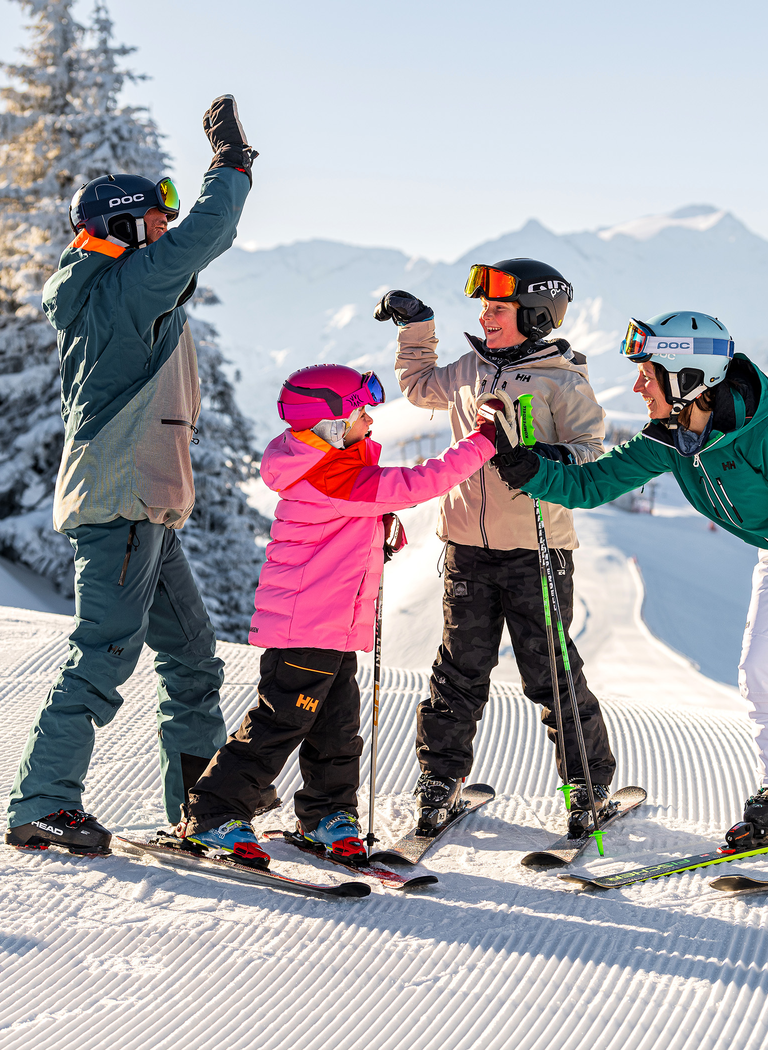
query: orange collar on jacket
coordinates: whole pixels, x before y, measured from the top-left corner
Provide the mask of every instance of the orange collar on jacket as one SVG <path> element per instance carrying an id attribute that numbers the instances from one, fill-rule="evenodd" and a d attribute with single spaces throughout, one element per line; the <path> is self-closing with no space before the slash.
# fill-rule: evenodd
<path id="1" fill-rule="evenodd" d="M 360 472 L 363 468 L 375 465 L 375 460 L 368 440 L 361 440 L 345 449 L 337 449 L 318 437 L 310 430 L 292 432 L 300 440 L 315 447 L 328 449 L 325 456 L 299 480 L 308 482 L 319 491 L 331 497 L 349 499 L 351 492 Z"/>
<path id="2" fill-rule="evenodd" d="M 115 258 L 119 257 L 126 249 L 107 240 L 102 239 L 89 235 L 85 229 L 82 229 L 70 246 L 71 248 L 97 252 Z"/>

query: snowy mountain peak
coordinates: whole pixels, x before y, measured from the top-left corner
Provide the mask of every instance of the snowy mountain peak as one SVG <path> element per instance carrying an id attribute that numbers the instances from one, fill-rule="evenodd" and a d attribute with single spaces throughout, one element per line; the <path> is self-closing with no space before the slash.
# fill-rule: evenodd
<path id="1" fill-rule="evenodd" d="M 641 241 L 649 240 L 667 228 L 680 227 L 699 232 L 705 232 L 717 225 L 728 213 L 724 210 L 719 210 L 710 205 L 691 205 L 668 214 L 647 216 L 619 224 L 599 231 L 598 236 L 605 241 L 609 241 L 618 235 L 628 236 Z"/>

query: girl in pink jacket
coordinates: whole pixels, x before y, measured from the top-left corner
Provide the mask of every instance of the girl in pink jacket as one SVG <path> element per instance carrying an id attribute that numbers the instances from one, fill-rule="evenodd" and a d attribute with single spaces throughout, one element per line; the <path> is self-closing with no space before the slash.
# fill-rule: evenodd
<path id="1" fill-rule="evenodd" d="M 493 424 L 478 418 L 478 428 L 439 456 L 413 468 L 378 467 L 381 447 L 370 439 L 371 418 L 365 408 L 385 401 L 379 378 L 341 365 L 318 365 L 295 372 L 283 384 L 277 410 L 290 427 L 268 445 L 261 464 L 261 477 L 280 497 L 256 595 L 250 642 L 266 649 L 261 658 L 259 700 L 189 792 L 189 803 L 177 833 L 205 848 L 232 854 L 264 868 L 270 863 L 249 822 L 276 799 L 273 783 L 297 745 L 304 784 L 293 799 L 302 834 L 311 842 L 348 859 L 367 860 L 357 821 L 357 794 L 361 751 L 356 650 L 372 650 L 376 602 L 383 565 L 384 514 L 440 496 L 475 473 L 495 453 Z"/>

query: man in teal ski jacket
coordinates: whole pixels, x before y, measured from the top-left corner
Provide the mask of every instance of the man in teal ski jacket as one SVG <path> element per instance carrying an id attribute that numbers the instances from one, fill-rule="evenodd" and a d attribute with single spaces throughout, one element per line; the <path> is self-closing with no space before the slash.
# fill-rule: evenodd
<path id="1" fill-rule="evenodd" d="M 617 446 L 593 462 L 579 465 L 554 461 L 550 447 L 538 442 L 530 449 L 499 439 L 505 447 L 493 462 L 508 485 L 535 497 L 570 508 L 592 508 L 610 501 L 665 472 L 672 472 L 688 502 L 705 516 L 759 550 L 739 667 L 739 690 L 748 703 L 759 755 L 757 774 L 762 784 L 745 804 L 743 823 L 730 831 L 729 838 L 741 848 L 768 846 L 768 377 L 743 354 L 734 354 L 733 341 L 720 321 L 703 313 L 672 311 L 643 322 L 632 319 L 621 352 L 637 364 L 639 374 L 633 389 L 644 397 L 651 421 L 632 440 Z"/>
<path id="2" fill-rule="evenodd" d="M 195 292 L 197 273 L 231 246 L 250 185 L 253 151 L 248 147 L 232 95 L 212 102 L 202 121 L 215 155 L 188 218 L 169 232 L 166 224 L 179 216 L 179 198 L 170 178 L 157 183 L 129 173 L 103 176 L 82 187 L 74 196 L 69 216 L 76 235 L 44 289 L 43 307 L 58 336 L 65 440 L 54 499 L 54 528 L 68 536 L 75 552 L 75 624 L 68 656 L 32 728 L 11 793 L 6 842 L 19 848 L 44 849 L 53 844 L 77 853 L 109 852 L 110 833 L 82 808 L 82 792 L 98 726 L 108 724 L 123 701 L 117 690 L 132 674 L 145 641 L 154 651 L 158 682 L 158 734 L 165 809 L 169 822 L 177 822 L 185 792 L 227 738 L 218 700 L 224 665 L 217 656 L 214 631 L 177 536 L 195 505 L 190 451 L 200 407 L 196 352 L 183 306 Z"/>

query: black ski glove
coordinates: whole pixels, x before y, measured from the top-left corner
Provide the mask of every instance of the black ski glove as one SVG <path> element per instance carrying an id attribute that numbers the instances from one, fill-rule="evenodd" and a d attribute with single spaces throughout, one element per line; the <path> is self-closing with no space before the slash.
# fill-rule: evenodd
<path id="1" fill-rule="evenodd" d="M 246 136 L 239 119 L 237 105 L 233 95 L 228 94 L 220 96 L 213 101 L 203 117 L 203 127 L 214 152 L 214 157 L 209 170 L 218 167 L 231 167 L 245 172 L 252 186 L 251 168 L 253 161 L 259 154 L 248 146 Z"/>
<path id="2" fill-rule="evenodd" d="M 497 453 L 490 461 L 508 487 L 515 490 L 522 488 L 539 471 L 541 457 L 567 464 L 575 462 L 572 454 L 564 445 L 535 442 L 533 446 L 527 447 L 520 444 L 512 446 L 502 424 L 496 419 L 496 439 Z"/>
<path id="3" fill-rule="evenodd" d="M 374 312 L 375 319 L 382 322 L 391 319 L 399 326 L 404 326 L 411 323 L 429 320 L 434 317 L 434 312 L 419 299 L 410 293 L 400 290 L 391 290 L 385 294 L 375 307 Z"/>

